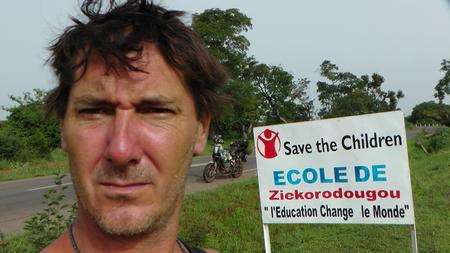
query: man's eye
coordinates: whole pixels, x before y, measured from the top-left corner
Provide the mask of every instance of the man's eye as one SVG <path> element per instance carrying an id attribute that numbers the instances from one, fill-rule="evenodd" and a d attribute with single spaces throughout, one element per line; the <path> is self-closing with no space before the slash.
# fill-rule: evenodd
<path id="1" fill-rule="evenodd" d="M 162 114 L 169 113 L 173 113 L 173 110 L 169 108 L 163 107 L 141 107 L 143 108 L 138 108 L 136 111 L 139 113 L 153 113 Z"/>
<path id="2" fill-rule="evenodd" d="M 107 108 L 83 108 L 78 111 L 79 114 L 111 114 L 112 112 L 112 110 Z"/>

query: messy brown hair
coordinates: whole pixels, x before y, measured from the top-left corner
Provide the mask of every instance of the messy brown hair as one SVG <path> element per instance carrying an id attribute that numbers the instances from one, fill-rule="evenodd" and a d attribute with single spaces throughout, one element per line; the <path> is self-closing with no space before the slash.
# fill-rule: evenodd
<path id="1" fill-rule="evenodd" d="M 219 62 L 206 49 L 202 42 L 192 29 L 185 25 L 180 19 L 184 12 L 178 11 L 171 11 L 146 0 L 129 0 L 119 5 L 115 0 L 108 1 L 108 7 L 102 6 L 102 0 L 85 0 L 81 6 L 81 11 L 87 20 L 83 22 L 79 19 L 72 17 L 74 24 L 66 28 L 62 34 L 55 40 L 49 48 L 51 54 L 48 61 L 58 80 L 58 86 L 50 92 L 46 102 L 48 113 L 55 112 L 59 119 L 64 119 L 71 87 L 85 74 L 90 58 L 94 54 L 100 57 L 108 71 L 116 71 L 123 70 L 145 72 L 132 64 L 141 56 L 144 42 L 154 43 L 168 64 L 181 75 L 181 78 L 189 88 L 193 96 L 196 108 L 197 117 L 202 118 L 206 113 L 215 116 L 219 113 L 220 97 L 217 93 L 217 88 L 227 82 L 227 76 L 226 72 Z"/>

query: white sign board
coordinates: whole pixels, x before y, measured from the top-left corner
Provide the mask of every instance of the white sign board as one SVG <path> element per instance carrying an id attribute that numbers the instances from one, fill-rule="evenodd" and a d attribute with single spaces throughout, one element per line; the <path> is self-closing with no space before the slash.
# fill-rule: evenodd
<path id="1" fill-rule="evenodd" d="M 414 224 L 414 213 L 407 150 L 407 144 L 403 114 L 399 111 L 357 116 L 260 127 L 254 128 L 254 139 L 263 223 L 350 223 L 373 224 Z"/>

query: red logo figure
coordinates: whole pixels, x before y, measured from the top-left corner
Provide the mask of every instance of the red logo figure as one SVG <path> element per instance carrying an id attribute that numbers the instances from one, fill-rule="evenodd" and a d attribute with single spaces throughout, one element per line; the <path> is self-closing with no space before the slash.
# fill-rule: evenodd
<path id="1" fill-rule="evenodd" d="M 280 133 L 276 132 L 275 132 L 269 129 L 265 129 L 259 136 L 258 134 L 257 146 L 258 152 L 264 157 L 269 159 L 272 158 L 276 157 L 279 150 L 280 150 L 281 144 L 278 134 Z M 260 147 L 260 142 L 264 145 L 264 149 L 262 151 Z"/>

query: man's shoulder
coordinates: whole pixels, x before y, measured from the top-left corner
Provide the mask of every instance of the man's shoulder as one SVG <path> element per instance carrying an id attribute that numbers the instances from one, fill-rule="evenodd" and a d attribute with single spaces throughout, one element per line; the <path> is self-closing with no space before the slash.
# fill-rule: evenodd
<path id="1" fill-rule="evenodd" d="M 54 241 L 40 252 L 43 253 L 47 253 L 66 252 L 70 252 L 70 242 L 68 234 L 68 233 L 66 230 L 60 237 Z"/>

